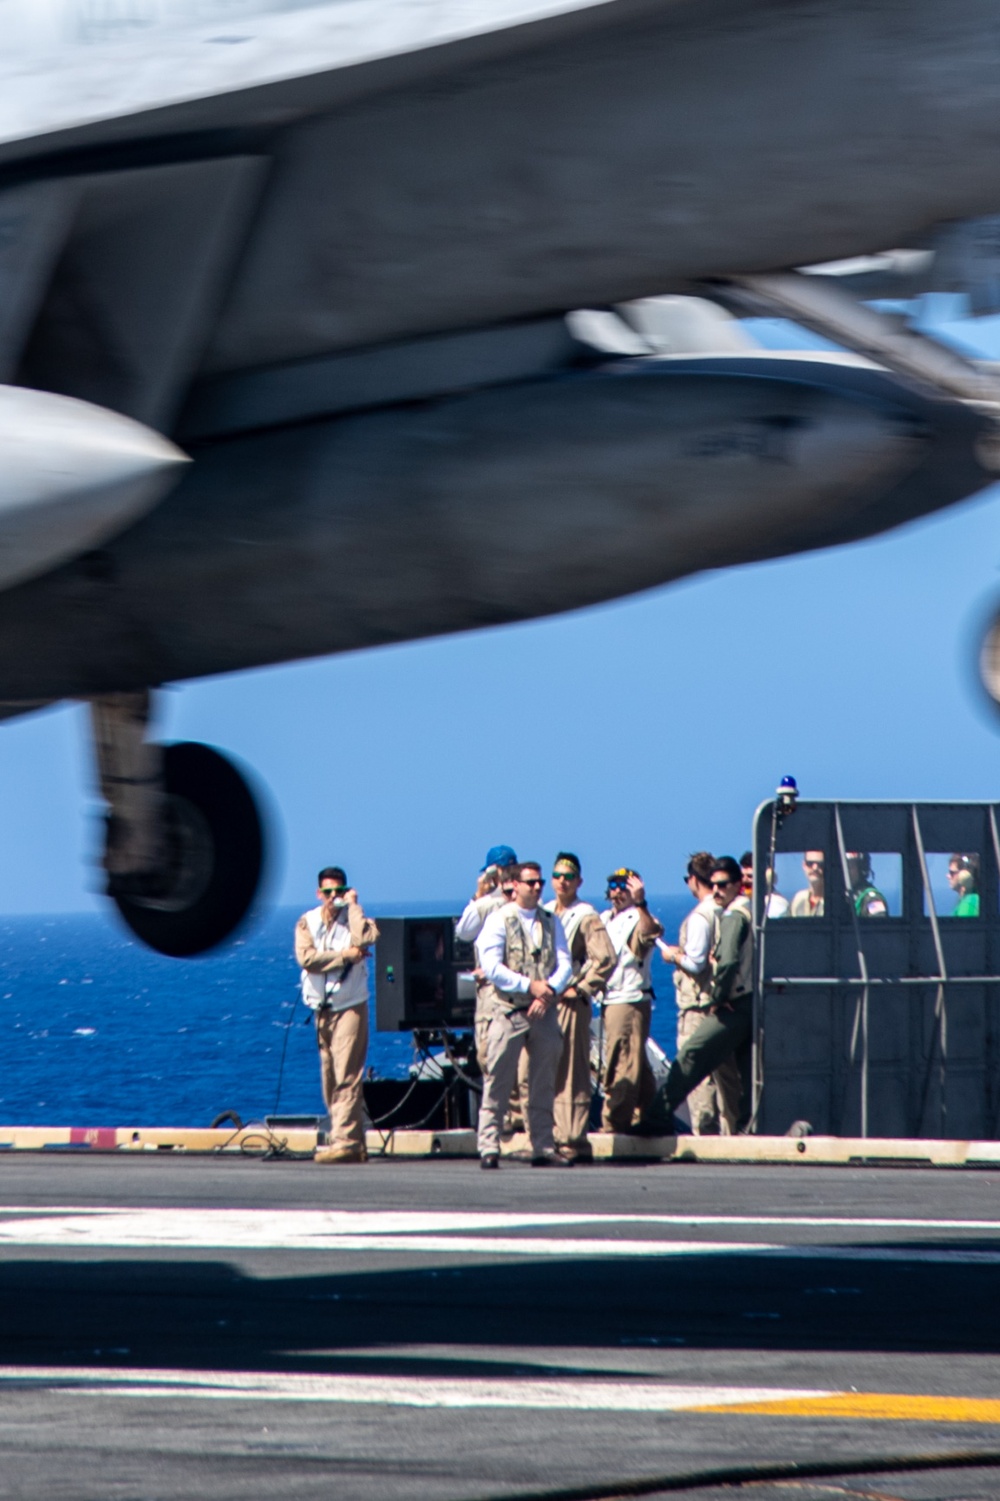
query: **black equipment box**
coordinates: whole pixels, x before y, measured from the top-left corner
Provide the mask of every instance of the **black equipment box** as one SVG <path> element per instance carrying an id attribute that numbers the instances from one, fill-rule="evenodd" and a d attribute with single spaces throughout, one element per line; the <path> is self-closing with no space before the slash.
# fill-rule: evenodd
<path id="1" fill-rule="evenodd" d="M 379 919 L 379 939 L 375 951 L 376 1028 L 380 1031 L 467 1029 L 472 1026 L 475 1007 L 475 985 L 468 976 L 476 963 L 473 945 L 456 939 L 454 916 L 435 916 Z"/>

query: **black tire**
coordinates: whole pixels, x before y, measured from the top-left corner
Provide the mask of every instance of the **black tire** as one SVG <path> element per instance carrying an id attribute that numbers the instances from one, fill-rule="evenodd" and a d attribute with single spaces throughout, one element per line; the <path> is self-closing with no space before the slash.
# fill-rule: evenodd
<path id="1" fill-rule="evenodd" d="M 223 943 L 238 927 L 252 907 L 264 867 L 264 833 L 261 817 L 250 789 L 238 770 L 214 748 L 197 743 L 176 743 L 164 748 L 164 779 L 168 800 L 168 847 L 170 859 L 161 890 L 149 895 L 108 888 L 126 924 L 142 942 L 166 956 L 184 958 L 201 954 Z"/>

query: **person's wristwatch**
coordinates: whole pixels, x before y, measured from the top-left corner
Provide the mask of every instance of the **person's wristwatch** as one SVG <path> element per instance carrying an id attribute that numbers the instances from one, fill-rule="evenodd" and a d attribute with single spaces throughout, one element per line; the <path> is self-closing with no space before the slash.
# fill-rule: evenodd
<path id="1" fill-rule="evenodd" d="M 635 904 L 638 908 L 644 910 L 648 908 L 648 900 L 644 898 L 636 901 Z"/>

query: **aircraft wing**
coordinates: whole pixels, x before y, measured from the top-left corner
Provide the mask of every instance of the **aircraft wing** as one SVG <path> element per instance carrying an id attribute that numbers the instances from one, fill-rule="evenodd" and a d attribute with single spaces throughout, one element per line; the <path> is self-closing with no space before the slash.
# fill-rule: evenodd
<path id="1" fill-rule="evenodd" d="M 178 408 L 193 384 L 318 356 L 682 289 L 709 278 L 820 261 L 903 243 L 937 223 L 1000 210 L 1000 111 L 996 110 L 1000 20 L 977 0 L 874 0 L 863 8 L 826 0 L 805 7 L 764 0 L 560 0 L 405 6 L 400 0 L 355 0 L 351 4 L 280 7 L 210 4 L 200 25 L 105 31 L 0 70 L 0 200 L 6 280 L 12 261 L 33 267 L 0 340 L 8 373 L 149 418 Z M 158 381 L 157 395 L 121 388 Z M 30 350 L 16 348 L 36 316 Z"/>

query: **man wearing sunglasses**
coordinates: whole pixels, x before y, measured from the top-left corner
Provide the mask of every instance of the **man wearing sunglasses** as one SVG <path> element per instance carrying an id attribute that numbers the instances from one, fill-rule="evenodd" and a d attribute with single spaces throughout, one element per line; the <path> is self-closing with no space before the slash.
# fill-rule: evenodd
<path id="1" fill-rule="evenodd" d="M 315 1160 L 326 1163 L 363 1163 L 367 1158 L 364 1138 L 362 1085 L 368 1041 L 368 956 L 379 935 L 376 924 L 364 914 L 355 890 L 348 886 L 344 870 L 329 866 L 319 872 L 317 894 L 321 904 L 299 918 L 295 934 L 295 953 L 300 966 L 303 1000 L 315 1013 L 323 1095 L 330 1122 L 329 1143 L 316 1149 Z"/>
<path id="2" fill-rule="evenodd" d="M 790 910 L 790 901 L 776 889 L 774 869 L 765 870 L 766 901 L 766 914 L 768 919 L 776 919 L 788 915 Z M 740 864 L 743 878 L 742 895 L 747 901 L 752 912 L 754 881 L 754 861 L 752 851 L 745 851 L 740 860 Z"/>
<path id="3" fill-rule="evenodd" d="M 695 1088 L 731 1057 L 739 1068 L 742 1084 L 736 1130 L 743 1128 L 749 1117 L 750 1093 L 750 1065 L 753 1010 L 753 929 L 751 916 L 741 896 L 742 874 L 740 866 L 731 855 L 715 859 L 708 883 L 719 915 L 712 952 L 712 980 L 707 1009 L 694 1032 L 684 1040 L 647 1116 L 646 1126 L 669 1134 L 673 1129 L 672 1112 Z"/>
<path id="4" fill-rule="evenodd" d="M 553 1131 L 555 1080 L 563 1045 L 556 1012 L 556 1000 L 572 980 L 572 964 L 560 919 L 540 905 L 544 882 L 538 862 L 524 862 L 519 868 L 512 902 L 488 915 L 476 947 L 486 982 L 480 994 L 484 1046 L 479 1056 L 484 1080 L 480 1106 L 478 1140 L 482 1168 L 498 1167 L 501 1122 L 517 1079 L 520 1054 L 526 1049 L 529 1055 L 527 1125 L 533 1166 L 569 1166 L 568 1161 L 556 1153 Z"/>
<path id="5" fill-rule="evenodd" d="M 823 917 L 825 910 L 825 859 L 824 852 L 820 850 L 807 850 L 803 859 L 803 868 L 807 881 L 807 887 L 795 893 L 792 898 L 789 915 L 793 917 Z"/>
<path id="6" fill-rule="evenodd" d="M 578 897 L 583 875 L 578 857 L 569 851 L 556 855 L 552 878 L 555 896 L 545 907 L 559 919 L 565 932 L 573 970 L 572 982 L 557 999 L 556 1012 L 563 1043 L 557 1074 L 554 1116 L 556 1150 L 570 1161 L 592 1162 L 593 1152 L 586 1135 L 593 1091 L 590 1056 L 592 1001 L 601 997 L 617 958 L 605 928 L 593 906 Z"/>
<path id="7" fill-rule="evenodd" d="M 711 882 L 715 861 L 711 853 L 700 851 L 691 855 L 687 864 L 686 883 L 696 904 L 682 921 L 677 945 L 667 945 L 660 940 L 657 945 L 665 961 L 675 966 L 674 981 L 676 992 L 678 1049 L 695 1032 L 712 1004 L 712 978 L 711 956 L 718 920 L 718 906 L 714 899 Z M 738 1111 L 742 1083 L 737 1070 L 730 1060 L 691 1090 L 688 1096 L 688 1106 L 693 1134 L 698 1135 L 730 1134 Z"/>
<path id="8" fill-rule="evenodd" d="M 607 896 L 612 906 L 600 915 L 617 960 L 608 981 L 603 1001 L 604 1078 L 604 1103 L 602 1113 L 602 1131 L 623 1133 L 636 1127 L 655 1094 L 655 1083 L 646 1053 L 652 1011 L 651 962 L 656 940 L 663 932 L 662 925 L 648 910 L 643 882 L 634 870 L 620 867 L 607 878 Z"/>

